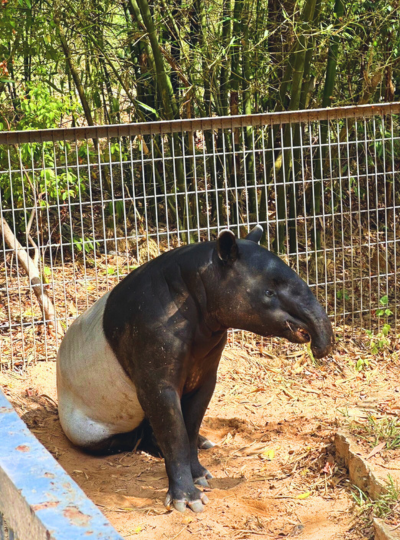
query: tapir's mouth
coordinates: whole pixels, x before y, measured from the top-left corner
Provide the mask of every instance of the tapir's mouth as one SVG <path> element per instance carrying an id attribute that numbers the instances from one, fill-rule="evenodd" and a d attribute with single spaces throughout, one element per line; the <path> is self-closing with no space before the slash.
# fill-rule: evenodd
<path id="1" fill-rule="evenodd" d="M 292 336 L 291 336 L 293 341 L 297 343 L 307 343 L 311 341 L 311 337 L 309 333 L 303 328 L 292 322 L 286 321 L 286 324 L 290 330 Z"/>

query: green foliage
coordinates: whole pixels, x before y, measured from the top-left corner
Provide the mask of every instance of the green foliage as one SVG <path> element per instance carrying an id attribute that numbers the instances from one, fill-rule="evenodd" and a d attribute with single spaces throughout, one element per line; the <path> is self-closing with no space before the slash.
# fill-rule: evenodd
<path id="1" fill-rule="evenodd" d="M 375 333 L 369 330 L 365 331 L 370 339 L 370 346 L 372 354 L 377 354 L 381 351 L 387 348 L 390 344 L 390 339 L 391 325 L 386 321 L 381 328 L 379 332 L 375 334 Z M 380 317 L 388 317 L 394 314 L 388 307 L 387 308 L 389 300 L 387 295 L 380 298 L 380 305 L 383 307 L 376 310 L 376 316 L 380 322 Z"/>
<path id="2" fill-rule="evenodd" d="M 336 295 L 338 300 L 342 300 L 342 299 L 346 300 L 346 301 L 350 299 L 350 297 L 347 291 L 345 290 L 341 290 L 343 291 L 337 291 Z"/>
<path id="3" fill-rule="evenodd" d="M 137 120 L 165 118 L 165 108 L 156 90 L 160 82 L 154 69 L 154 60 L 160 51 L 165 72 L 172 82 L 173 98 L 182 116 L 190 100 L 191 116 L 227 112 L 232 91 L 238 91 L 238 111 L 261 112 L 278 108 L 287 108 L 293 95 L 292 78 L 283 88 L 283 74 L 289 62 L 293 44 L 297 41 L 308 40 L 313 53 L 300 68 L 314 82 L 305 89 L 308 93 L 306 102 L 312 107 L 321 105 L 327 66 L 327 51 L 333 42 L 338 46 L 336 83 L 330 100 L 334 103 L 358 103 L 369 85 L 374 74 L 383 70 L 387 81 L 399 79 L 396 61 L 400 53 L 400 26 L 399 7 L 382 0 L 344 3 L 344 17 L 338 17 L 334 0 L 321 3 L 315 17 L 305 21 L 301 11 L 307 3 L 285 2 L 274 12 L 274 5 L 264 0 L 205 1 L 189 0 L 184 4 L 171 0 L 153 3 L 150 12 L 160 50 L 153 48 L 139 18 L 148 2 L 113 3 L 106 0 L 93 2 L 70 0 L 50 10 L 44 4 L 23 0 L 9 0 L 3 3 L 0 21 L 0 96 L 3 100 L 3 111 L 12 130 L 55 126 L 63 119 L 70 122 L 74 116 L 82 118 L 83 112 L 75 96 L 76 82 L 68 65 L 57 26 L 59 20 L 70 50 L 70 59 L 76 68 L 88 104 L 97 122 L 119 122 L 124 114 L 132 115 Z M 390 93 L 391 89 L 383 84 L 377 89 L 376 102 Z M 376 143 L 377 158 L 382 159 L 382 143 Z M 387 137 L 385 151 L 396 153 Z M 14 89 L 1 83 L 15 81 Z"/>
<path id="4" fill-rule="evenodd" d="M 9 155 L 5 148 L 0 149 L 0 168 L 5 171 L 8 167 L 8 159 L 11 158 L 11 168 L 16 172 L 11 175 L 5 174 L 0 174 L 0 188 L 4 206 L 22 208 L 24 204 L 29 207 L 37 204 L 42 207 L 76 198 L 80 191 L 85 192 L 85 183 L 84 178 L 78 179 L 73 169 L 62 168 L 58 173 L 59 163 L 55 163 L 55 149 L 53 143 L 46 142 L 41 144 L 37 143 L 28 143 L 22 144 L 17 148 L 11 147 Z M 20 103 L 21 117 L 16 125 L 17 129 L 33 129 L 50 128 L 58 126 L 64 116 L 73 112 L 79 113 L 80 109 L 75 100 L 67 96 L 51 96 L 49 87 L 38 81 L 34 83 L 26 83 L 26 92 Z M 61 142 L 57 144 L 61 151 L 68 153 L 70 149 L 70 144 Z M 20 171 L 20 162 L 31 165 L 39 171 L 25 170 Z M 24 229 L 24 224 L 16 224 Z"/>
<path id="5" fill-rule="evenodd" d="M 82 252 L 83 250 L 88 254 L 94 251 L 95 251 L 95 246 L 99 247 L 99 243 L 95 242 L 91 239 L 88 240 L 78 236 L 79 235 L 74 235 L 73 240 L 74 245 L 78 251 L 78 252 Z"/>
<path id="6" fill-rule="evenodd" d="M 369 366 L 369 362 L 367 359 L 359 358 L 356 363 L 352 362 L 349 362 L 351 366 L 356 370 L 354 371 L 360 372 L 366 370 Z"/>
<path id="7" fill-rule="evenodd" d="M 119 223 L 123 223 L 124 221 L 125 214 L 124 213 L 124 201 L 118 200 L 117 201 L 111 202 L 108 203 L 108 208 L 107 208 L 109 216 L 115 216 L 116 222 Z"/>
<path id="8" fill-rule="evenodd" d="M 62 168 L 60 173 L 54 160 L 54 150 L 53 143 L 45 143 L 41 145 L 34 143 L 30 144 L 26 143 L 20 146 L 21 157 L 24 163 L 32 163 L 38 168 L 45 166 L 40 172 L 25 171 L 14 173 L 11 178 L 8 174 L 0 174 L 0 188 L 2 192 L 3 204 L 9 207 L 13 204 L 17 208 L 22 208 L 24 204 L 31 207 L 36 201 L 38 206 L 45 207 L 51 204 L 55 204 L 75 198 L 86 189 L 84 177 L 78 179 L 73 169 Z M 14 169 L 19 170 L 19 152 L 15 151 L 11 153 L 12 161 L 15 162 Z M 0 163 L 5 161 L 6 156 L 0 152 Z"/>
<path id="9" fill-rule="evenodd" d="M 379 309 L 375 312 L 377 317 L 388 316 L 392 315 L 393 313 L 391 310 L 386 307 L 388 303 L 388 296 L 386 295 L 380 299 L 380 304 L 385 307 Z M 390 329 L 389 325 L 385 324 L 382 331 L 385 336 L 387 335 Z"/>
<path id="10" fill-rule="evenodd" d="M 371 331 L 367 331 L 367 334 L 370 338 L 370 346 L 372 354 L 377 354 L 381 351 L 388 347 L 390 343 L 389 339 L 386 338 L 391 328 L 387 323 L 383 327 L 381 332 L 378 332 L 375 336 Z"/>
<path id="11" fill-rule="evenodd" d="M 109 161 L 123 161 L 127 160 L 129 156 L 127 150 L 122 147 L 123 146 L 118 143 L 120 142 L 111 142 L 109 146 L 105 149 L 104 155 L 108 162 Z"/>
<path id="12" fill-rule="evenodd" d="M 75 98 L 68 95 L 51 94 L 49 86 L 38 80 L 36 83 L 26 83 L 26 93 L 21 99 L 20 108 L 22 113 L 22 117 L 16 127 L 21 130 L 30 129 L 44 129 L 58 127 L 63 117 L 74 113 L 81 114 L 81 108 Z"/>
<path id="13" fill-rule="evenodd" d="M 76 251 L 79 253 L 85 252 L 86 254 L 90 254 L 100 247 L 99 242 L 96 242 L 92 237 L 88 235 L 83 237 L 72 230 L 70 226 L 66 222 L 62 226 L 62 234 L 65 242 L 72 242 Z"/>

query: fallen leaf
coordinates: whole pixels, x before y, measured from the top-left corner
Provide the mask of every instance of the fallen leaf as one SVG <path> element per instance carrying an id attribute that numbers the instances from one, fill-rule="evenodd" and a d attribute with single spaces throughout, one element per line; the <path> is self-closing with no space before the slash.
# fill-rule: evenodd
<path id="1" fill-rule="evenodd" d="M 302 494 L 297 495 L 296 498 L 296 499 L 300 499 L 300 500 L 308 498 L 311 494 L 310 490 L 309 492 L 306 492 Z"/>
<path id="2" fill-rule="evenodd" d="M 372 457 L 382 451 L 386 445 L 386 442 L 384 441 L 375 447 L 365 459 L 368 459 Z"/>
<path id="3" fill-rule="evenodd" d="M 328 462 L 326 462 L 326 463 L 322 470 L 321 469 L 321 473 L 332 474 L 334 466 L 335 465 Z"/>
<path id="4" fill-rule="evenodd" d="M 272 461 L 274 457 L 274 450 L 272 449 L 268 449 L 260 454 L 260 457 L 263 459 L 267 459 L 270 461 Z"/>

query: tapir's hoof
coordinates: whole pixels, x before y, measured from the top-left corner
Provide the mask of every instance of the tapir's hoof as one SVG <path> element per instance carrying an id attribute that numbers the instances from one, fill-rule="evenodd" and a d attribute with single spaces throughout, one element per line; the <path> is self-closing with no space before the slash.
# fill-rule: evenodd
<path id="1" fill-rule="evenodd" d="M 173 506 L 177 511 L 181 512 L 185 512 L 187 506 L 194 512 L 199 513 L 204 510 L 204 505 L 208 503 L 209 501 L 208 497 L 204 493 L 200 493 L 200 499 L 192 500 L 187 499 L 189 498 L 179 499 L 173 499 L 170 493 L 168 492 L 166 499 L 164 504 L 169 511 Z"/>
<path id="2" fill-rule="evenodd" d="M 194 483 L 195 485 L 199 485 L 203 487 L 209 487 L 209 485 L 207 481 L 206 477 L 202 476 L 204 477 L 201 477 L 194 479 Z"/>
<path id="3" fill-rule="evenodd" d="M 175 500 L 174 499 L 173 504 L 174 508 L 178 511 L 182 513 L 185 512 L 187 506 L 185 501 Z"/>
<path id="4" fill-rule="evenodd" d="M 208 488 L 210 487 L 207 481 L 207 479 L 213 478 L 212 474 L 209 471 L 203 467 L 201 467 L 202 473 L 202 475 L 195 478 L 194 479 L 194 484 L 202 486 Z"/>
<path id="5" fill-rule="evenodd" d="M 204 509 L 204 505 L 208 503 L 208 499 L 206 495 L 202 494 L 201 500 L 193 501 L 188 503 L 189 508 L 193 511 L 197 513 L 202 512 Z"/>
<path id="6" fill-rule="evenodd" d="M 214 443 L 206 438 L 206 437 L 199 435 L 198 440 L 198 448 L 201 449 L 209 449 L 215 446 L 215 443 Z"/>

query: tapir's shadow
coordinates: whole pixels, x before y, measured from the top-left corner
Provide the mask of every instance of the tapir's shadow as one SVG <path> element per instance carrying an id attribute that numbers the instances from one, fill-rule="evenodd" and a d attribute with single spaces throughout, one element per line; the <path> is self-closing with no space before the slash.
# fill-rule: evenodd
<path id="1" fill-rule="evenodd" d="M 207 481 L 212 489 L 229 490 L 234 488 L 240 484 L 243 483 L 244 479 L 242 478 L 231 478 L 228 477 L 224 478 L 213 478 Z"/>

